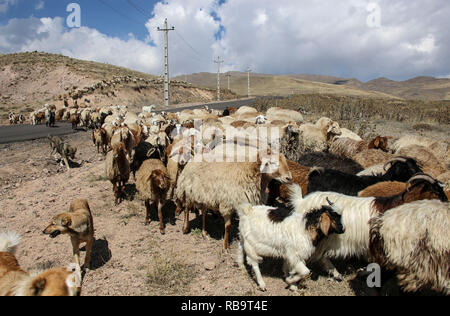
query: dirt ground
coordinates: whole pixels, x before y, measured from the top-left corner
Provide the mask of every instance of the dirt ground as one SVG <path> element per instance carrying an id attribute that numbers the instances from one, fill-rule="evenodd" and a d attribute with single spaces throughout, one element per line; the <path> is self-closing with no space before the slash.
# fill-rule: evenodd
<path id="1" fill-rule="evenodd" d="M 287 290 L 281 274 L 281 261 L 266 259 L 262 265 L 263 276 L 266 281 L 268 291 L 264 293 L 259 291 L 250 271 L 242 272 L 235 264 L 237 241 L 237 222 L 233 222 L 232 247 L 229 253 L 222 252 L 223 221 L 220 216 L 208 215 L 207 228 L 211 236 L 207 241 L 201 237 L 200 221 L 191 215 L 191 233 L 187 235 L 182 234 L 182 217 L 174 219 L 174 208 L 172 204 L 166 206 L 164 213 L 167 226 L 165 235 L 160 235 L 156 211 L 152 215 L 153 221 L 148 227 L 144 226 L 145 207 L 135 190 L 135 185 L 132 178 L 127 187 L 127 200 L 115 207 L 112 186 L 105 178 L 104 157 L 97 153 L 90 140 L 90 133 L 80 132 L 65 138 L 78 147 L 77 157 L 70 172 L 50 158 L 50 148 L 47 139 L 0 146 L 0 231 L 16 231 L 22 235 L 22 242 L 17 253 L 17 257 L 22 267 L 30 271 L 68 265 L 72 261 L 71 244 L 67 235 L 52 239 L 42 234 L 43 229 L 48 225 L 52 217 L 68 210 L 71 200 L 79 198 L 87 198 L 94 216 L 95 236 L 96 240 L 93 252 L 93 270 L 88 270 L 84 278 L 82 296 L 148 296 L 174 295 L 179 296 L 288 296 L 292 295 L 301 296 L 338 296 L 372 295 L 373 291 L 365 288 L 364 283 L 356 277 L 356 271 L 365 265 L 358 262 L 339 263 L 338 268 L 345 277 L 344 281 L 339 283 L 330 280 L 315 269 L 312 277 L 304 282 L 305 289 L 295 293 Z M 392 131 L 400 132 L 403 128 L 390 124 Z"/>

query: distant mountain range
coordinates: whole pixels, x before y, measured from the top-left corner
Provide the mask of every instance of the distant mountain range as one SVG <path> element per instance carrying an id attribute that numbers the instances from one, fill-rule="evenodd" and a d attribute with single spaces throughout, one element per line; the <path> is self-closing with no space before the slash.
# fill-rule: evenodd
<path id="1" fill-rule="evenodd" d="M 404 81 L 395 81 L 385 78 L 380 78 L 365 82 L 352 78 L 302 74 L 283 75 L 257 74 L 251 73 L 251 94 L 256 95 L 285 95 L 293 93 L 325 93 L 343 95 L 351 95 L 372 97 L 379 98 L 396 98 L 422 100 L 450 100 L 450 79 L 429 77 L 422 76 Z M 188 82 L 194 85 L 212 88 L 217 87 L 217 74 L 211 73 L 197 73 L 189 75 L 176 77 L 177 80 L 185 80 L 186 77 Z M 247 95 L 247 73 L 241 72 L 230 72 L 230 89 L 240 95 Z M 228 79 L 224 74 L 220 74 L 222 88 L 226 89 Z"/>

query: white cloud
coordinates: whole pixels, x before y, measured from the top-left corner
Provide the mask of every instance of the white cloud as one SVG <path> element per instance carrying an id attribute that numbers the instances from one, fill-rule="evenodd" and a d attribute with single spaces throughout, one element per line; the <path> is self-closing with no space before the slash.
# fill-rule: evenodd
<path id="1" fill-rule="evenodd" d="M 8 10 L 10 6 L 15 5 L 17 4 L 18 0 L 0 0 L 0 13 L 6 13 Z"/>
<path id="2" fill-rule="evenodd" d="M 223 71 L 244 70 L 250 66 L 254 72 L 273 73 L 306 73 L 354 77 L 367 80 L 382 76 L 394 79 L 405 79 L 419 75 L 446 76 L 450 71 L 450 60 L 447 55 L 450 50 L 450 36 L 447 31 L 450 27 L 450 2 L 446 0 L 430 0 L 425 3 L 420 0 L 379 0 L 381 28 L 372 28 L 367 25 L 368 12 L 366 6 L 374 0 L 348 0 L 344 1 L 326 0 L 229 0 L 219 5 L 219 0 L 167 0 L 156 4 L 152 13 L 153 18 L 147 21 L 148 37 L 146 41 L 140 41 L 131 34 L 125 39 L 108 36 L 90 28 L 66 29 L 62 18 L 10 20 L 8 24 L 0 28 L 0 52 L 39 50 L 62 53 L 73 57 L 111 63 L 159 75 L 163 73 L 163 32 L 158 32 L 156 27 L 162 27 L 167 16 L 170 27 L 175 25 L 176 31 L 169 32 L 169 49 L 171 75 L 204 71 L 214 72 L 217 68 L 213 61 L 218 55 L 225 60 Z"/>
<path id="3" fill-rule="evenodd" d="M 41 10 L 45 7 L 45 3 L 44 0 L 41 0 L 36 4 L 35 9 L 37 10 Z"/>
<path id="4" fill-rule="evenodd" d="M 64 23 L 64 18 L 43 18 L 42 19 L 32 18 L 24 20 L 16 19 L 10 20 L 7 26 L 0 27 L 0 49 L 3 53 L 22 51 L 44 51 L 52 53 L 61 53 L 70 57 L 101 62 L 105 62 L 130 68 L 150 73 L 157 73 L 161 63 L 161 58 L 156 49 L 132 37 L 126 40 L 113 37 L 109 37 L 101 33 L 96 30 L 85 27 L 69 29 L 65 28 Z"/>
<path id="5" fill-rule="evenodd" d="M 435 42 L 435 38 L 431 35 L 430 35 L 425 38 L 424 38 L 417 44 L 407 44 L 407 47 L 418 52 L 425 53 L 431 54 L 436 48 Z"/>

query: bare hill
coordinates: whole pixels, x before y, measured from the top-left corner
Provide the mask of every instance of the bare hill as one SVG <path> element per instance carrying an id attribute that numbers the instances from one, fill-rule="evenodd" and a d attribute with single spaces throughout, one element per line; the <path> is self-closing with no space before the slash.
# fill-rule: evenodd
<path id="1" fill-rule="evenodd" d="M 136 108 L 151 104 L 162 105 L 163 97 L 163 82 L 161 78 L 151 75 L 107 64 L 79 60 L 59 55 L 44 53 L 35 52 L 31 53 L 23 53 L 0 55 L 0 120 L 5 120 L 9 111 L 27 113 L 47 103 L 63 106 L 62 97 L 67 96 L 71 105 L 74 96 L 79 98 L 78 103 L 84 103 L 86 98 L 92 106 L 100 106 L 114 104 L 126 105 Z M 207 102 L 215 100 L 217 92 L 213 89 L 195 87 L 180 81 L 172 81 L 171 90 L 171 104 L 195 102 Z M 224 92 L 223 99 L 229 99 L 235 98 L 234 94 Z"/>
<path id="2" fill-rule="evenodd" d="M 340 78 L 327 77 L 313 76 L 289 75 L 277 75 L 259 74 L 251 73 L 251 94 L 259 96 L 276 95 L 301 94 L 327 94 L 343 96 L 358 96 L 372 98 L 383 98 L 396 99 L 397 97 L 381 92 L 360 89 L 356 87 L 334 84 Z M 247 73 L 237 72 L 230 72 L 230 90 L 240 95 L 247 95 L 248 86 L 247 82 L 248 78 Z M 194 85 L 202 86 L 212 88 L 217 86 L 217 75 L 212 73 L 198 73 L 187 76 L 188 82 Z M 222 73 L 220 77 L 222 89 L 227 89 L 228 78 Z M 179 80 L 184 79 L 185 75 L 174 78 Z"/>
<path id="3" fill-rule="evenodd" d="M 274 95 L 272 94 L 285 95 L 293 93 L 307 94 L 314 93 L 325 93 L 334 95 L 349 96 L 363 96 L 379 98 L 396 98 L 431 101 L 446 100 L 450 100 L 450 79 L 429 77 L 424 76 L 418 77 L 404 81 L 396 81 L 385 78 L 380 78 L 365 82 L 352 78 L 305 74 L 276 75 L 258 74 L 251 74 L 251 78 L 252 94 L 259 95 Z M 196 85 L 208 87 L 216 87 L 217 75 L 210 73 L 200 73 L 188 75 L 188 81 Z M 247 95 L 247 73 L 237 72 L 231 72 L 231 90 L 239 94 Z M 227 88 L 227 79 L 224 73 L 221 77 L 221 87 Z M 184 78 L 184 75 L 177 78 Z"/>

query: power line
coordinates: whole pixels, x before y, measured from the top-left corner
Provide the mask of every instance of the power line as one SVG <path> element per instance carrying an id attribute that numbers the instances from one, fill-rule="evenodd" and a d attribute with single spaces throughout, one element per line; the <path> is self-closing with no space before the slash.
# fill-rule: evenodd
<path id="1" fill-rule="evenodd" d="M 127 3 L 134 8 L 140 13 L 147 18 L 151 19 L 154 17 L 152 17 L 146 13 L 145 9 L 144 9 L 140 6 L 131 0 L 127 0 Z M 176 29 L 175 32 L 180 39 L 198 56 L 202 58 L 203 56 L 186 40 Z M 197 61 L 206 63 L 207 61 L 196 58 L 195 58 Z"/>
<path id="2" fill-rule="evenodd" d="M 141 26 L 142 26 L 142 23 L 138 22 L 135 20 L 124 14 L 119 10 L 115 8 L 105 1 L 103 0 L 98 0 L 99 2 L 108 7 L 119 15 L 128 20 Z"/>
<path id="3" fill-rule="evenodd" d="M 149 19 L 153 18 L 152 17 L 146 13 L 145 9 L 144 9 L 130 0 L 127 0 L 128 3 L 144 16 Z"/>
<path id="4" fill-rule="evenodd" d="M 198 51 L 194 49 L 192 45 L 188 44 L 190 43 L 186 41 L 188 40 L 185 40 L 181 34 L 177 31 L 175 31 L 175 32 L 186 45 L 194 52 L 199 56 L 202 57 L 202 56 Z"/>

